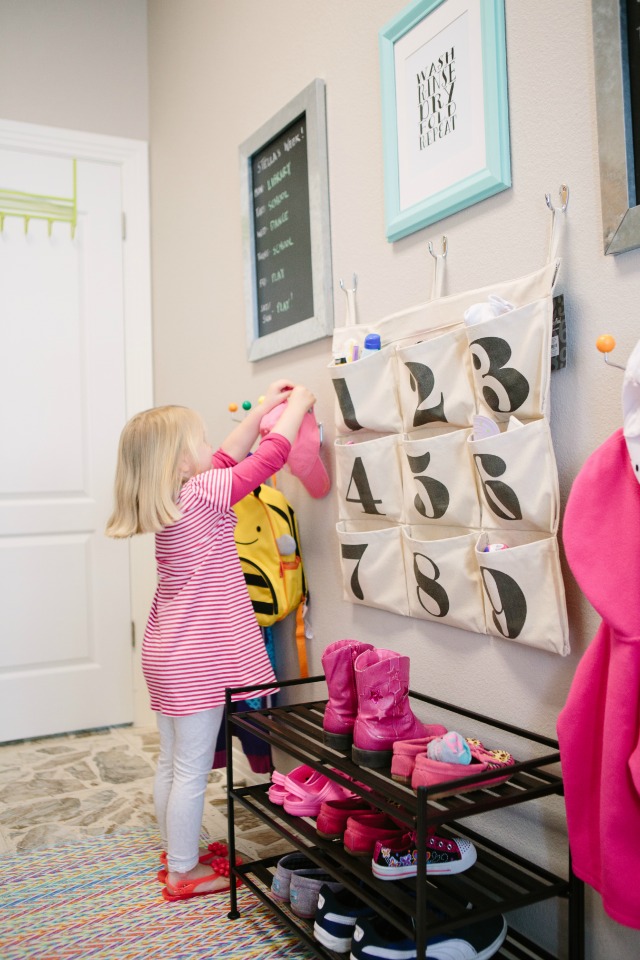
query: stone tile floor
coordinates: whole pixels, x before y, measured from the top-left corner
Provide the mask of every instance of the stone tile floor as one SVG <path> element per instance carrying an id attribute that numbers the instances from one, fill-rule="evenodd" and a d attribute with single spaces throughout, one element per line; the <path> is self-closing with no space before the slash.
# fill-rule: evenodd
<path id="1" fill-rule="evenodd" d="M 155 825 L 152 794 L 155 761 L 158 750 L 158 735 L 155 728 L 114 727 L 101 730 L 50 737 L 0 745 L 0 854 L 9 855 L 69 842 L 80 838 L 105 835 L 128 828 Z M 236 847 L 247 858 L 253 859 L 285 852 L 289 846 L 247 810 L 235 804 Z M 216 769 L 211 772 L 203 820 L 203 833 L 211 840 L 227 840 L 226 769 Z M 254 782 L 270 778 L 251 775 Z"/>

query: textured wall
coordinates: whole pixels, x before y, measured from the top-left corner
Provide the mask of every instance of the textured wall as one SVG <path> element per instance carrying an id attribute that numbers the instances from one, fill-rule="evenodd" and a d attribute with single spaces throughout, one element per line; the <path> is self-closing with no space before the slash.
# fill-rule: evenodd
<path id="1" fill-rule="evenodd" d="M 332 388 L 325 368 L 331 357 L 328 339 L 252 364 L 246 362 L 242 278 L 238 146 L 315 77 L 326 80 L 333 264 L 336 322 L 343 322 L 346 301 L 337 281 L 357 273 L 360 319 L 376 319 L 429 298 L 433 266 L 426 243 L 446 234 L 450 243 L 444 293 L 453 293 L 531 272 L 545 260 L 551 219 L 543 198 L 546 191 L 557 199 L 559 185 L 566 181 L 571 189 L 562 274 L 569 333 L 569 366 L 552 377 L 552 426 L 564 502 L 573 479 L 588 454 L 621 424 L 619 372 L 607 369 L 593 345 L 600 332 L 611 331 L 618 340 L 617 359 L 624 360 L 638 337 L 639 252 L 606 259 L 602 253 L 590 6 L 579 0 L 507 3 L 507 36 L 513 188 L 390 246 L 384 238 L 378 29 L 403 7 L 395 0 L 324 1 L 280 0 L 267 5 L 248 0 L 186 1 L 150 0 L 149 11 L 155 330 L 157 402 L 186 402 L 205 413 L 214 441 L 222 438 L 230 425 L 226 403 L 256 398 L 274 377 L 285 375 L 306 381 L 316 392 L 330 458 L 334 435 Z M 312 591 L 311 616 L 315 637 L 309 646 L 312 669 L 320 668 L 321 651 L 332 641 L 349 635 L 412 655 L 411 686 L 551 735 L 579 658 L 597 628 L 597 618 L 565 567 L 573 651 L 567 659 L 509 643 L 343 603 L 334 525 L 337 513 L 334 496 L 314 502 L 291 477 L 281 482 L 299 514 L 305 560 Z M 533 807 L 495 825 L 532 854 L 553 857 L 557 831 L 562 832 L 561 810 L 547 823 Z M 636 957 L 638 937 L 604 917 L 597 896 L 589 895 L 589 958 Z M 554 940 L 553 910 L 545 906 L 518 919 L 531 930 L 544 926 L 551 946 Z"/>

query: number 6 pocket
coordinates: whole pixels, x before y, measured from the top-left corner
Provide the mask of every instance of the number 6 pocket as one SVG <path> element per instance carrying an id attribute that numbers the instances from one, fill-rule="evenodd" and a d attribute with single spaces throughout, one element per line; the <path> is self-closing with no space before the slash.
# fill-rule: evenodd
<path id="1" fill-rule="evenodd" d="M 484 547 L 489 543 L 489 534 L 483 533 L 478 540 L 475 553 L 484 592 L 486 619 L 486 633 L 564 655 L 569 652 L 568 629 L 564 588 L 560 567 L 557 537 L 525 532 L 509 532 L 501 537 L 508 549 L 485 553 Z"/>
<path id="2" fill-rule="evenodd" d="M 537 530 L 553 533 L 557 531 L 559 515 L 559 494 L 557 470 L 548 421 L 543 419 L 517 425 L 498 435 L 475 441 L 469 437 L 468 446 L 475 469 L 482 506 L 482 527 L 493 529 Z"/>
<path id="3" fill-rule="evenodd" d="M 335 443 L 336 467 L 336 487 L 338 495 L 339 519 L 354 520 L 376 517 L 383 521 L 401 521 L 403 508 L 402 482 L 398 452 L 399 435 L 378 436 L 367 433 L 353 440 L 337 439 Z"/>
<path id="4" fill-rule="evenodd" d="M 477 633 L 485 633 L 485 620 L 482 592 L 478 568 L 474 554 L 478 536 L 477 531 L 470 531 L 459 528 L 420 526 L 403 527 L 403 543 L 409 610 L 409 616 L 436 621 Z"/>
<path id="5" fill-rule="evenodd" d="M 552 318 L 552 297 L 547 297 L 465 329 L 472 358 L 476 397 L 479 412 L 503 421 L 513 414 L 524 420 L 536 419 L 548 414 L 548 404 Z"/>
<path id="6" fill-rule="evenodd" d="M 401 539 L 401 527 L 394 525 L 385 525 L 366 520 L 358 522 L 339 522 L 336 527 L 339 544 L 343 583 L 344 599 L 350 602 L 388 610 L 404 616 L 408 616 L 407 588 Z"/>
<path id="7" fill-rule="evenodd" d="M 469 456 L 468 441 L 471 431 L 467 429 L 441 430 L 424 437 L 408 436 L 401 440 L 399 448 L 404 499 L 404 522 L 416 524 L 431 523 L 480 529 L 480 508 L 475 481 L 473 464 Z"/>

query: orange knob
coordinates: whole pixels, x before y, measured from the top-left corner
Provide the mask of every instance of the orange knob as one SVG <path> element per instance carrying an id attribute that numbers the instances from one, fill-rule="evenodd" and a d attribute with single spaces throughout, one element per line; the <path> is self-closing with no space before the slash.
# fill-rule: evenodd
<path id="1" fill-rule="evenodd" d="M 614 337 L 608 333 L 597 338 L 596 345 L 597 349 L 602 353 L 609 353 L 616 347 L 616 341 Z"/>
<path id="2" fill-rule="evenodd" d="M 237 403 L 229 403 L 228 408 L 229 411 L 233 413 L 237 411 L 238 407 Z"/>

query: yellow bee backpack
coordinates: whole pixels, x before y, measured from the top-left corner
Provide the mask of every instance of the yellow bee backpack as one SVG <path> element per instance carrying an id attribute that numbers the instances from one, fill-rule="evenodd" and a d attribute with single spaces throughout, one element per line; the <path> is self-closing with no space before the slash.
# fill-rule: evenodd
<path id="1" fill-rule="evenodd" d="M 259 625 L 265 627 L 283 619 L 291 612 L 300 608 L 308 593 L 302 560 L 297 522 L 293 509 L 282 493 L 274 487 L 263 484 L 232 507 L 238 518 L 234 536 L 248 590 Z M 298 653 L 300 658 L 300 642 L 298 642 Z"/>

